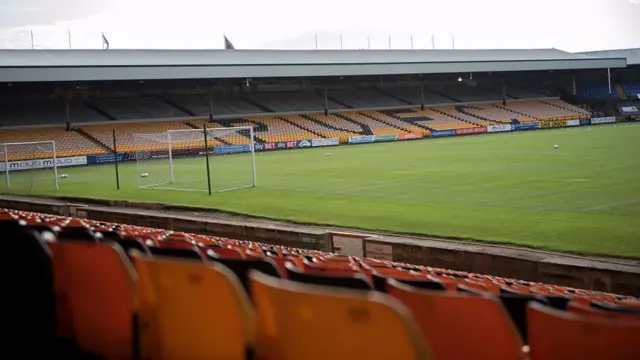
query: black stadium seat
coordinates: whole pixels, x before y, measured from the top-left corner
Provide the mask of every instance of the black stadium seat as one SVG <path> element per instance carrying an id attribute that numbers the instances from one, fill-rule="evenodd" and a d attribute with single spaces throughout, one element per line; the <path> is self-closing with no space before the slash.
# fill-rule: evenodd
<path id="1" fill-rule="evenodd" d="M 53 350 L 55 345 L 57 326 L 52 266 L 51 251 L 37 232 L 31 229 L 14 227 L 13 229 L 3 228 L 0 238 L 0 271 L 2 283 L 3 312 L 0 316 L 0 325 L 4 328 L 2 342 L 7 345 L 24 344 L 22 352 L 37 351 L 43 355 Z M 27 359 L 26 353 L 20 355 Z"/>

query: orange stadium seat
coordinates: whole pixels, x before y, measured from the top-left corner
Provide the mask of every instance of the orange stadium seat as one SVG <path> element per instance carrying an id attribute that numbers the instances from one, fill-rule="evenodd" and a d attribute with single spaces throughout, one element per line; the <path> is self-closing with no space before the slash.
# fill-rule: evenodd
<path id="1" fill-rule="evenodd" d="M 527 310 L 529 341 L 531 349 L 531 360 L 543 360 L 559 358 L 568 360 L 579 359 L 608 359 L 629 360 L 638 359 L 637 343 L 640 338 L 640 322 L 617 321 L 601 319 L 570 313 L 564 313 L 540 304 L 532 303 Z"/>
<path id="2" fill-rule="evenodd" d="M 134 353 L 134 316 L 136 316 L 135 291 L 137 276 L 131 264 L 119 246 L 105 243 L 93 243 L 85 241 L 63 241 L 50 244 L 53 255 L 54 266 L 58 268 L 65 282 L 64 291 L 68 300 L 72 326 L 72 335 L 80 347 L 109 359 L 130 359 Z"/>
<path id="3" fill-rule="evenodd" d="M 263 360 L 326 359 L 344 360 L 357 358 L 370 359 L 427 359 L 431 357 L 407 311 L 400 305 L 375 293 L 363 293 L 351 291 L 324 290 L 273 278 L 256 272 L 250 275 L 252 292 L 257 313 L 257 336 L 256 343 L 258 356 Z"/>
<path id="4" fill-rule="evenodd" d="M 437 292 L 425 290 L 420 290 L 390 279 L 387 283 L 387 290 L 389 294 L 402 302 L 413 314 L 422 332 L 425 342 L 431 346 L 435 357 L 441 359 L 472 359 L 503 360 L 524 359 L 523 342 L 499 301 L 491 297 L 460 295 L 453 293 Z"/>
<path id="5" fill-rule="evenodd" d="M 82 350 L 110 359 L 214 358 L 244 359 L 253 354 L 259 359 L 384 359 L 471 358 L 511 359 L 592 358 L 635 359 L 640 327 L 638 299 L 632 297 L 426 266 L 354 257 L 218 237 L 21 211 L 0 209 L 0 227 L 5 235 L 20 230 L 50 230 L 47 243 L 23 237 L 13 237 L 13 246 L 17 240 L 31 243 L 19 253 L 39 259 L 39 270 L 29 278 L 42 287 L 39 291 L 9 282 L 12 289 L 27 289 L 29 294 L 42 294 L 38 301 L 50 302 L 37 314 L 57 313 L 57 320 L 49 322 L 49 334 L 57 324 L 58 339 L 73 340 Z M 47 247 L 51 250 L 49 263 L 52 271 L 48 276 L 46 252 Z M 14 252 L 3 255 L 3 260 L 13 258 Z M 131 250 L 128 258 L 120 246 Z M 190 251 L 188 259 L 182 251 Z"/>

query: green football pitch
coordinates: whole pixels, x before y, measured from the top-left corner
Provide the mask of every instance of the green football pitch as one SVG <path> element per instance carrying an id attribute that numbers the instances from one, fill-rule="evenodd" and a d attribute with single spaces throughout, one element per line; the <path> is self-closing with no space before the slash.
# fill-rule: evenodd
<path id="1" fill-rule="evenodd" d="M 141 164 L 127 163 L 120 166 L 121 191 L 115 191 L 114 165 L 71 168 L 62 168 L 58 171 L 69 176 L 60 180 L 60 191 L 52 192 L 52 171 L 12 172 L 12 189 L 22 193 L 155 202 L 212 208 L 269 218 L 386 231 L 460 238 L 521 245 L 552 250 L 640 258 L 640 125 L 626 124 L 501 134 L 260 153 L 256 154 L 257 187 L 208 195 L 204 192 L 138 189 L 139 182 L 168 182 L 168 160 Z M 210 158 L 213 190 L 251 184 L 251 158 L 244 154 Z M 203 157 L 174 160 L 175 187 L 206 190 L 206 169 Z M 150 174 L 145 178 L 139 177 L 142 172 Z"/>

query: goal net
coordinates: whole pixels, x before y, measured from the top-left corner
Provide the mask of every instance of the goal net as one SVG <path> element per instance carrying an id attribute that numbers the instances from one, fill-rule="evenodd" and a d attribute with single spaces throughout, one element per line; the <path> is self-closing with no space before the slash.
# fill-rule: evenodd
<path id="1" fill-rule="evenodd" d="M 38 141 L 36 142 L 26 142 L 4 143 L 0 144 L 0 172 L 2 172 L 3 178 L 0 182 L 0 191 L 4 193 L 24 194 L 41 193 L 45 193 L 59 190 L 58 173 L 58 160 L 56 156 L 56 148 L 55 141 Z"/>
<path id="2" fill-rule="evenodd" d="M 155 189 L 214 192 L 220 192 L 241 189 L 256 186 L 255 155 L 253 149 L 254 134 L 253 127 L 242 127 L 172 130 L 163 133 L 143 134 L 134 134 L 139 189 Z"/>

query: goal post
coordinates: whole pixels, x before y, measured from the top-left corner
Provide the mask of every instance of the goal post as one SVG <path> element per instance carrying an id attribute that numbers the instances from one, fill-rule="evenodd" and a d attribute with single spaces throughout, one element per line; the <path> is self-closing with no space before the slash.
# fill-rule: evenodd
<path id="1" fill-rule="evenodd" d="M 55 141 L 52 140 L 48 141 L 20 142 L 0 143 L 0 170 L 3 174 L 4 181 L 0 181 L 0 191 L 8 193 L 16 193 L 29 194 L 36 192 L 59 191 L 58 166 L 58 162 Z"/>
<path id="2" fill-rule="evenodd" d="M 240 127 L 226 127 L 199 129 L 170 130 L 162 133 L 133 134 L 137 168 L 139 189 L 155 189 L 210 192 L 222 192 L 247 188 L 257 186 L 254 145 L 254 130 L 250 125 Z M 204 156 L 206 162 L 201 161 Z"/>

